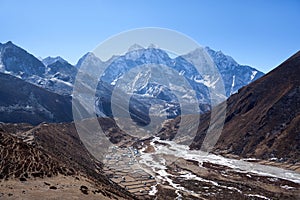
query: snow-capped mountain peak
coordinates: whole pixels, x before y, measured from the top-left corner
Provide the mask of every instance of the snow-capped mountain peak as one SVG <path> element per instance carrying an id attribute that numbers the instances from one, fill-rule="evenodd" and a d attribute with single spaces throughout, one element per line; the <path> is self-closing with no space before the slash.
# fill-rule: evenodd
<path id="1" fill-rule="evenodd" d="M 79 59 L 79 60 L 76 65 L 77 68 L 79 68 L 83 65 L 90 64 L 96 65 L 100 63 L 103 63 L 101 59 L 97 57 L 94 53 L 90 52 L 87 53 Z"/>
<path id="2" fill-rule="evenodd" d="M 209 48 L 210 47 L 205 47 L 205 49 L 211 57 L 212 58 L 220 73 L 223 79 L 226 91 L 226 96 L 228 97 L 233 94 L 235 93 L 242 87 L 259 78 L 264 75 L 263 73 L 257 70 L 256 69 L 246 65 L 241 65 L 236 62 L 231 56 L 226 55 L 221 51 L 215 51 Z"/>
<path id="3" fill-rule="evenodd" d="M 55 57 L 51 57 L 49 56 L 43 59 L 42 60 L 43 64 L 46 66 L 50 65 L 56 62 L 66 63 L 68 62 L 59 56 Z"/>
<path id="4" fill-rule="evenodd" d="M 151 43 L 148 47 L 148 48 L 159 49 L 159 46 Z"/>
<path id="5" fill-rule="evenodd" d="M 109 95 L 120 78 L 130 70 L 136 67 L 148 65 L 152 66 L 157 66 L 154 71 L 160 81 L 165 78 L 169 80 L 174 79 L 174 74 L 170 73 L 172 70 L 187 81 L 192 89 L 187 89 L 179 82 L 172 85 L 179 90 L 187 103 L 191 103 L 193 97 L 190 94 L 194 91 L 201 106 L 201 111 L 204 112 L 210 109 L 210 101 L 207 87 L 215 87 L 215 80 L 197 71 L 193 61 L 201 61 L 201 55 L 203 55 L 203 51 L 207 51 L 216 65 L 223 80 L 227 97 L 234 93 L 240 88 L 255 80 L 264 74 L 251 67 L 243 65 L 239 65 L 233 58 L 224 54 L 220 51 L 215 51 L 207 47 L 195 49 L 186 55 L 179 55 L 176 57 L 170 57 L 168 53 L 154 45 L 144 48 L 135 43 L 124 55 L 115 56 L 105 62 L 101 61 L 94 53 L 90 52 L 84 55 L 75 66 L 71 65 L 61 57 L 46 57 L 42 62 L 32 55 L 11 42 L 0 44 L 0 72 L 7 73 L 46 89 L 60 94 L 71 95 L 73 87 L 78 70 L 84 69 L 85 76 L 88 87 L 91 77 L 100 80 L 97 90 L 99 97 L 103 94 L 105 98 L 98 98 L 110 102 Z M 165 90 L 153 93 L 163 86 L 159 81 L 155 84 L 144 76 L 140 76 L 140 82 L 147 87 L 141 88 L 135 95 L 135 99 L 143 102 L 149 105 L 149 102 L 166 105 L 173 104 L 166 109 L 177 112 L 178 104 L 171 91 Z M 95 71 L 101 67 L 105 70 L 101 77 L 95 77 Z M 162 99 L 156 100 L 149 100 L 148 97 L 158 95 Z M 101 87 L 105 88 L 101 91 Z M 170 71 L 165 69 L 170 68 Z"/>
<path id="6" fill-rule="evenodd" d="M 133 44 L 133 45 L 129 47 L 128 52 L 132 51 L 141 50 L 139 49 L 144 49 L 141 45 L 137 44 Z"/>
<path id="7" fill-rule="evenodd" d="M 216 51 L 208 47 L 205 47 L 205 49 L 214 60 L 218 60 L 220 62 L 228 62 L 225 64 L 230 65 L 238 65 L 238 63 L 230 56 L 226 55 L 221 51 Z"/>
<path id="8" fill-rule="evenodd" d="M 1 45 L 0 46 L 0 62 L 2 65 L 2 72 L 5 73 L 13 75 L 20 78 L 20 77 L 27 78 L 33 75 L 40 76 L 42 77 L 45 72 L 45 67 L 43 63 L 31 54 L 26 51 L 23 49 L 17 46 L 10 41 L 9 41 Z"/>

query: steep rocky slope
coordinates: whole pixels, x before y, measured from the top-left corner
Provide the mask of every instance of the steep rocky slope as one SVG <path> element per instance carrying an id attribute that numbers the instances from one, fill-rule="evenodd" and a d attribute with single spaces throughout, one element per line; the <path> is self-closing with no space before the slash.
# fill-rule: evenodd
<path id="1" fill-rule="evenodd" d="M 25 122 L 33 124 L 37 124 L 44 121 L 49 122 L 64 122 L 71 121 L 72 119 L 71 97 L 62 96 L 55 93 L 50 92 L 44 89 L 38 87 L 13 76 L 6 74 L 0 73 L 0 121 L 5 122 L 16 123 Z"/>
<path id="2" fill-rule="evenodd" d="M 221 135 L 215 148 L 218 152 L 236 154 L 245 157 L 252 157 L 294 162 L 299 162 L 300 154 L 300 52 L 298 52 L 271 72 L 256 81 L 241 89 L 227 100 L 227 112 L 224 127 Z M 210 113 L 202 116 L 201 123 L 197 134 L 191 147 L 194 148 L 200 148 L 207 130 L 210 118 Z"/>
<path id="3" fill-rule="evenodd" d="M 102 163 L 98 162 L 86 149 L 80 140 L 73 123 L 48 124 L 44 123 L 35 127 L 28 124 L 1 124 L 0 126 L 0 178 L 1 182 L 0 197 L 3 198 L 15 195 L 20 195 L 24 198 L 29 198 L 38 199 L 42 197 L 47 199 L 55 196 L 55 193 L 51 196 L 47 196 L 42 192 L 45 190 L 51 191 L 56 190 L 56 195 L 60 193 L 63 196 L 72 192 L 73 198 L 79 198 L 104 199 L 135 199 L 130 194 L 113 183 L 102 173 Z M 29 186 L 39 186 L 39 191 L 29 193 Z M 20 182 L 25 183 L 26 186 L 18 186 Z M 20 190 L 26 191 L 26 194 L 20 194 Z M 57 185 L 52 185 L 51 182 L 57 182 Z M 11 185 L 12 181 L 16 184 Z M 43 196 L 36 197 L 38 194 Z M 44 181 L 44 185 L 40 183 Z"/>

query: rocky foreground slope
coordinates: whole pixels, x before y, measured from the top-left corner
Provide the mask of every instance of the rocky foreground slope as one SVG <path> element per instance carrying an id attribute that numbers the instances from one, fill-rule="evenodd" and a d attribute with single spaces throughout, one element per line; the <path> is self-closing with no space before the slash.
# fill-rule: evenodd
<path id="1" fill-rule="evenodd" d="M 47 124 L 45 123 L 35 127 L 28 124 L 0 124 L 0 199 L 8 199 L 12 198 L 17 199 L 51 199 L 55 198 L 72 199 L 76 198 L 83 199 L 133 199 L 133 196 L 109 180 L 102 172 L 102 163 L 96 161 L 85 148 L 81 142 L 72 123 L 64 124 Z"/>

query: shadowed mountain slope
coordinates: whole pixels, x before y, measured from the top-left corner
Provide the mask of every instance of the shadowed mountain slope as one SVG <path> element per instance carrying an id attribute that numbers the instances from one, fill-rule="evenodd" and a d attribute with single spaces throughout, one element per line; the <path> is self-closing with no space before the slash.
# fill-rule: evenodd
<path id="1" fill-rule="evenodd" d="M 71 97 L 62 96 L 48 91 L 31 84 L 13 76 L 1 73 L 0 74 L 0 121 L 4 122 L 15 123 L 25 122 L 26 123 L 36 124 L 40 123 L 44 121 L 49 122 L 65 122 L 72 121 Z"/>

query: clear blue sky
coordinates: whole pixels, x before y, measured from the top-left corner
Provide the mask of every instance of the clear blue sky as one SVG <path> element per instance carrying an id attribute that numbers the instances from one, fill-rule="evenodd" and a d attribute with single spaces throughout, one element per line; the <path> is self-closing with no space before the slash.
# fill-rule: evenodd
<path id="1" fill-rule="evenodd" d="M 73 0 L 53 0 L 49 1 L 35 0 L 0 0 L 0 42 L 3 43 L 10 40 L 37 56 L 46 57 L 59 55 L 74 64 L 85 53 L 92 50 L 101 42 L 107 38 L 120 32 L 135 28 L 148 27 L 160 27 L 172 29 L 183 33 L 195 39 L 199 44 L 210 47 L 216 50 L 221 50 L 225 53 L 230 55 L 240 63 L 253 66 L 265 72 L 269 71 L 300 49 L 300 0 L 294 0 L 221 0 L 217 1 L 211 0 L 204 1 L 200 0 L 191 1 L 177 0 L 153 0 L 149 1 L 143 0 L 118 0 L 96 1 L 83 0 L 79 1 Z"/>

